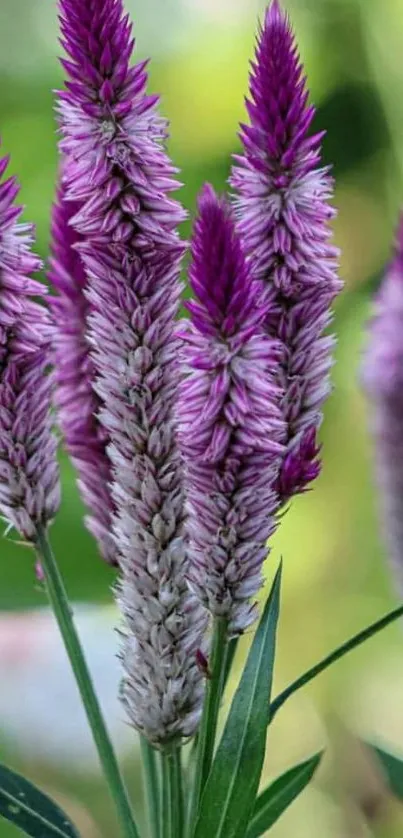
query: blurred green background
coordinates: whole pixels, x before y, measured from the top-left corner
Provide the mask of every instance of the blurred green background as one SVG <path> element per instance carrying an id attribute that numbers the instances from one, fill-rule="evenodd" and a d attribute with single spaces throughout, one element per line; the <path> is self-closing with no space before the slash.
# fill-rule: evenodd
<path id="1" fill-rule="evenodd" d="M 337 644 L 394 605 L 398 599 L 378 533 L 376 500 L 371 467 L 371 447 L 367 431 L 368 408 L 360 391 L 357 374 L 371 298 L 389 256 L 403 192 L 403 0 L 287 0 L 318 112 L 316 125 L 329 131 L 324 144 L 325 162 L 333 164 L 337 187 L 335 237 L 342 250 L 341 272 L 346 288 L 337 306 L 335 326 L 338 336 L 337 362 L 334 371 L 335 391 L 328 403 L 322 432 L 324 469 L 313 492 L 294 502 L 274 540 L 268 577 L 281 554 L 286 564 L 276 684 L 279 689 Z M 381 778 L 357 743 L 358 734 L 390 742 L 403 753 L 403 632 L 396 625 L 300 694 L 279 715 L 269 737 L 266 775 L 271 776 L 325 744 L 328 754 L 314 784 L 269 834 L 276 838 L 360 838 L 396 838 L 403 833 L 403 809 L 387 795 Z M 151 54 L 150 89 L 162 93 L 162 109 L 172 122 L 170 152 L 182 171 L 182 200 L 192 214 L 197 193 L 205 179 L 224 190 L 232 152 L 238 149 L 237 124 L 244 115 L 243 101 L 257 18 L 264 6 L 257 0 L 125 0 L 134 20 L 139 58 Z M 0 129 L 4 151 L 12 155 L 11 167 L 21 180 L 27 219 L 36 221 L 39 253 L 47 258 L 50 209 L 54 188 L 57 164 L 53 90 L 63 83 L 57 60 L 56 0 L 0 0 Z M 73 816 L 86 838 L 115 834 L 115 824 L 99 777 L 75 760 L 67 767 L 25 748 L 23 740 L 15 750 L 0 717 L 3 757 L 51 791 Z M 63 507 L 51 535 L 73 601 L 111 605 L 113 574 L 98 559 L 94 545 L 82 526 L 82 510 L 69 464 L 63 459 Z M 0 636 L 10 614 L 46 604 L 36 583 L 29 552 L 3 538 L 0 565 Z M 138 800 L 140 784 L 135 738 L 128 727 L 125 736 L 133 742 L 132 758 L 127 760 L 128 776 Z M 95 647 L 111 629 L 116 616 L 105 610 L 105 625 L 91 638 Z M 57 723 L 63 726 L 70 707 L 60 694 Z M 0 822 L 0 838 L 15 835 L 14 830 Z M 25 683 L 27 707 L 30 700 L 30 683 Z M 44 714 L 47 687 L 42 685 Z M 249 641 L 247 637 L 240 651 L 240 660 Z M 105 655 L 105 674 L 111 664 Z"/>

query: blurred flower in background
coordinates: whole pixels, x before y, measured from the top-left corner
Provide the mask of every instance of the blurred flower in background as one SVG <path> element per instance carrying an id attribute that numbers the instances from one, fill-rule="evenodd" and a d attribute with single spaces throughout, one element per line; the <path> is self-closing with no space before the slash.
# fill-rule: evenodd
<path id="1" fill-rule="evenodd" d="M 343 639 L 394 605 L 396 600 L 377 528 L 366 403 L 356 380 L 371 298 L 380 281 L 403 198 L 403 0 L 283 0 L 293 20 L 317 112 L 314 129 L 328 128 L 324 146 L 325 162 L 334 161 L 338 217 L 335 223 L 336 243 L 342 250 L 341 275 L 347 286 L 338 303 L 334 328 L 338 335 L 337 364 L 332 378 L 337 388 L 327 404 L 322 434 L 324 470 L 313 491 L 294 501 L 273 541 L 271 569 L 280 552 L 285 560 L 284 601 L 276 685 L 278 690 Z M 196 194 L 206 179 L 222 192 L 231 168 L 231 153 L 240 149 L 236 124 L 245 117 L 244 103 L 257 19 L 266 3 L 257 0 L 125 0 L 133 20 L 139 58 L 152 54 L 151 91 L 162 91 L 162 111 L 171 119 L 170 153 L 182 170 L 181 200 L 194 216 Z M 343 769 L 349 748 L 333 720 L 337 715 L 352 732 L 384 737 L 403 751 L 402 703 L 403 691 L 403 633 L 396 625 L 292 700 L 273 725 L 266 772 L 270 776 L 327 743 L 329 753 L 313 787 L 293 806 L 272 832 L 273 838 L 292 835 L 296 838 L 396 838 L 402 831 L 402 811 L 385 799 L 381 779 L 373 780 L 383 802 L 374 821 L 355 792 L 368 782 L 366 758 L 358 759 L 354 783 Z M 82 836 L 114 834 L 109 805 L 85 755 L 85 739 L 74 703 L 74 687 L 45 623 L 45 599 L 36 582 L 29 553 L 5 538 L 1 543 L 0 578 L 0 609 L 10 613 L 0 621 L 0 736 L 4 758 L 44 785 L 50 784 L 71 799 L 70 812 L 78 802 L 94 812 L 99 827 L 83 819 Z M 40 256 L 47 258 L 50 211 L 56 180 L 56 135 L 52 90 L 60 85 L 55 0 L 1 0 L 0 5 L 0 125 L 5 153 L 12 151 L 12 171 L 20 177 L 27 218 L 36 221 Z M 110 603 L 114 571 L 96 560 L 95 544 L 82 526 L 83 513 L 71 468 L 62 454 L 63 508 L 51 534 L 71 599 L 97 607 Z M 139 786 L 136 739 L 114 711 L 118 665 L 114 658 L 113 614 L 102 610 L 78 612 L 91 663 L 101 672 L 99 685 L 112 728 L 127 756 L 135 793 Z M 13 624 L 13 650 L 32 644 L 32 658 L 17 657 L 18 674 L 4 654 Z M 38 687 L 38 675 L 44 655 L 51 662 L 55 678 L 47 693 Z M 39 731 L 49 729 L 49 752 L 39 751 Z M 0 838 L 10 838 L 15 833 L 1 822 Z M 16 717 L 23 704 L 25 712 L 17 729 Z M 249 642 L 246 636 L 239 653 L 242 657 Z M 68 751 L 74 759 L 74 769 L 64 756 Z M 334 793 L 335 779 L 340 781 L 340 793 Z M 23 622 L 12 613 L 24 611 Z"/>

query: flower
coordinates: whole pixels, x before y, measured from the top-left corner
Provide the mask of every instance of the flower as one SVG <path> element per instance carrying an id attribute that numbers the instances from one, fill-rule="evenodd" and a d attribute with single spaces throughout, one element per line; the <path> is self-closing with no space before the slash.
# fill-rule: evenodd
<path id="1" fill-rule="evenodd" d="M 192 322 L 182 325 L 183 367 L 188 373 L 181 386 L 178 410 L 180 425 L 180 441 L 185 463 L 191 586 L 205 606 L 216 616 L 226 618 L 232 635 L 241 634 L 256 616 L 255 597 L 262 583 L 261 567 L 267 554 L 267 541 L 275 526 L 276 497 L 272 487 L 284 449 L 282 443 L 286 430 L 280 407 L 281 392 L 275 380 L 274 371 L 278 362 L 278 343 L 263 333 L 262 325 L 268 310 L 244 256 L 228 206 L 207 184 L 199 198 L 199 214 L 194 227 L 190 284 L 196 299 L 188 303 Z"/>
<path id="2" fill-rule="evenodd" d="M 30 224 L 18 222 L 23 208 L 14 204 L 20 190 L 14 177 L 4 179 L 9 159 L 4 156 L 0 161 L 0 291 L 1 297 L 0 320 L 0 513 L 28 541 L 35 542 L 38 526 L 46 527 L 58 510 L 60 499 L 59 477 L 56 456 L 57 442 L 52 432 L 50 409 L 51 399 L 51 378 L 47 373 L 50 360 L 51 325 L 47 310 L 32 298 L 37 297 L 43 298 L 45 288 L 29 276 L 40 269 L 42 262 L 32 253 L 33 229 Z"/>
<path id="3" fill-rule="evenodd" d="M 134 252 L 154 250 L 157 245 L 178 252 L 176 228 L 185 216 L 180 204 L 169 197 L 169 193 L 177 189 L 176 171 L 166 155 L 163 145 L 167 135 L 167 123 L 157 112 L 158 97 L 146 95 L 147 74 L 145 61 L 134 66 L 129 65 L 134 43 L 131 37 L 131 27 L 123 11 L 121 0 L 92 0 L 85 5 L 79 0 L 60 0 L 60 21 L 63 38 L 62 43 L 70 58 L 61 61 L 69 79 L 64 90 L 58 93 L 58 110 L 62 135 L 60 150 L 68 161 L 68 176 L 65 181 L 67 200 L 79 201 L 81 206 L 71 222 L 75 230 L 87 240 L 96 241 L 100 248 L 112 247 L 118 260 L 131 261 Z"/>
<path id="4" fill-rule="evenodd" d="M 362 383 L 372 404 L 370 417 L 371 429 L 374 437 L 377 478 L 381 496 L 382 527 L 399 586 L 403 592 L 403 471 L 402 467 L 403 459 L 403 215 L 399 227 L 394 258 L 387 270 L 375 302 L 375 311 L 369 329 L 368 341 L 362 364 Z"/>
<path id="5" fill-rule="evenodd" d="M 335 213 L 328 202 L 332 194 L 332 181 L 326 168 L 318 168 L 322 133 L 308 134 L 315 112 L 314 106 L 307 104 L 306 82 L 290 25 L 277 0 L 273 0 L 267 11 L 259 36 L 250 78 L 250 96 L 246 103 L 250 124 L 241 125 L 242 155 L 236 155 L 230 183 L 236 192 L 235 201 L 239 230 L 256 279 L 261 281 L 270 304 L 266 323 L 268 334 L 279 339 L 282 345 L 282 355 L 279 366 L 279 385 L 284 392 L 283 411 L 288 430 L 286 452 L 282 471 L 276 483 L 280 504 L 297 492 L 303 491 L 319 472 L 318 449 L 315 440 L 322 418 L 322 406 L 330 391 L 329 375 L 332 364 L 333 337 L 324 333 L 332 319 L 331 304 L 342 287 L 336 273 L 338 251 L 329 244 L 329 223 Z"/>
<path id="6" fill-rule="evenodd" d="M 112 439 L 108 449 L 113 474 L 112 493 L 115 504 L 114 531 L 120 559 L 121 575 L 118 592 L 118 600 L 125 618 L 126 632 L 123 649 L 123 663 L 126 674 L 122 688 L 122 696 L 131 721 L 157 747 L 193 734 L 199 722 L 203 695 L 203 682 L 196 656 L 205 628 L 205 614 L 188 588 L 186 580 L 188 563 L 183 532 L 183 481 L 173 416 L 178 377 L 178 345 L 174 335 L 174 319 L 177 313 L 180 289 L 177 258 L 169 267 L 166 254 L 155 257 L 150 264 L 137 260 L 123 270 L 118 262 L 93 254 L 90 245 L 81 251 L 88 271 L 92 313 L 89 318 L 94 363 L 98 372 L 96 390 L 103 403 L 99 419 Z"/>
<path id="7" fill-rule="evenodd" d="M 114 505 L 110 494 L 111 468 L 106 452 L 108 436 L 96 417 L 101 403 L 93 388 L 95 375 L 87 335 L 87 325 L 88 303 L 85 296 L 86 278 L 83 264 L 75 246 L 81 239 L 69 222 L 78 210 L 79 204 L 64 200 L 65 190 L 62 177 L 53 210 L 52 221 L 52 257 L 48 278 L 58 295 L 50 298 L 54 324 L 55 398 L 59 422 L 64 435 L 65 444 L 79 477 L 78 486 L 84 502 L 91 514 L 85 519 L 87 527 L 97 540 L 101 555 L 111 564 L 117 564 L 116 547 L 111 530 Z"/>
<path id="8" fill-rule="evenodd" d="M 68 161 L 65 200 L 79 202 L 79 209 L 69 221 L 81 240 L 77 246 L 87 275 L 88 335 L 95 374 L 93 386 L 101 405 L 97 416 L 109 439 L 107 451 L 112 470 L 113 528 L 121 572 L 117 595 L 124 618 L 122 698 L 132 723 L 158 748 L 195 733 L 201 713 L 204 682 L 196 659 L 206 624 L 206 614 L 186 585 L 187 561 L 183 531 L 184 514 L 182 473 L 173 414 L 178 375 L 178 342 L 173 332 L 182 290 L 179 277 L 184 248 L 176 228 L 185 216 L 181 206 L 169 194 L 178 187 L 176 172 L 163 147 L 168 127 L 157 111 L 158 97 L 146 95 L 145 63 L 129 67 L 132 49 L 131 28 L 118 0 L 93 0 L 84 7 L 81 0 L 61 0 L 61 23 L 64 46 L 70 58 L 62 62 L 70 79 L 59 96 L 61 151 Z"/>

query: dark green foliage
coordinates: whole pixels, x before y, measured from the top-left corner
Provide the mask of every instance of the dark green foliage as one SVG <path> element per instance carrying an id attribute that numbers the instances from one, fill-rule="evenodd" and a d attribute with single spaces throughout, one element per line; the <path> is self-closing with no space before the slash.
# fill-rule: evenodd
<path id="1" fill-rule="evenodd" d="M 258 789 L 264 758 L 275 650 L 276 631 L 279 612 L 281 573 L 279 569 L 250 650 L 246 665 L 232 703 L 224 730 L 202 798 L 200 811 L 195 830 L 195 838 L 210 836 L 217 838 L 242 838 L 245 834 Z"/>
<path id="2" fill-rule="evenodd" d="M 247 833 L 247 838 L 258 838 L 266 832 L 272 826 L 310 782 L 321 760 L 322 752 L 287 771 L 277 779 L 257 798 Z"/>
<path id="3" fill-rule="evenodd" d="M 33 838 L 78 838 L 78 833 L 66 815 L 51 799 L 23 777 L 5 766 L 0 764 L 0 815 L 18 827 Z"/>

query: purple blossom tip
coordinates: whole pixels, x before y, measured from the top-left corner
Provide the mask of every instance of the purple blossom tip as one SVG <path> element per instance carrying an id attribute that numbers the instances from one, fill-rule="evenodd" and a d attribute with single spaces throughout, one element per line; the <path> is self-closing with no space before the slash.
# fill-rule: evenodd
<path id="1" fill-rule="evenodd" d="M 190 281 L 196 299 L 189 304 L 191 320 L 182 326 L 184 380 L 181 386 L 178 409 L 180 440 L 185 467 L 190 565 L 189 575 L 192 588 L 212 614 L 228 618 L 232 634 L 242 633 L 255 617 L 254 598 L 261 584 L 261 567 L 267 552 L 267 540 L 274 527 L 275 495 L 272 488 L 283 451 L 282 441 L 286 432 L 280 408 L 281 393 L 275 382 L 273 371 L 278 361 L 278 347 L 275 341 L 263 333 L 262 326 L 266 311 L 258 284 L 254 282 L 240 243 L 230 211 L 224 200 L 216 197 L 211 187 L 206 186 L 199 200 L 199 214 L 194 227 Z"/>
<path id="2" fill-rule="evenodd" d="M 1 296 L 0 317 L 0 513 L 27 541 L 35 541 L 38 524 L 45 526 L 54 518 L 59 506 L 60 490 L 56 453 L 57 443 L 52 431 L 50 411 L 51 397 L 51 379 L 49 375 L 51 326 L 47 310 L 32 298 L 43 298 L 45 290 L 42 284 L 30 278 L 29 274 L 40 269 L 42 263 L 32 252 L 33 226 L 18 221 L 23 208 L 15 204 L 19 189 L 16 179 L 12 177 L 0 181 L 0 292 Z M 0 163 L 0 178 L 4 178 L 9 158 L 1 158 Z"/>
<path id="3" fill-rule="evenodd" d="M 381 519 L 383 533 L 395 574 L 399 590 L 403 592 L 403 520 L 402 516 L 403 494 L 403 289 L 403 214 L 398 230 L 394 257 L 386 272 L 375 301 L 375 311 L 369 326 L 369 334 L 361 371 L 363 385 L 371 401 L 370 423 L 375 445 L 375 457 L 377 480 L 380 491 Z"/>
<path id="4" fill-rule="evenodd" d="M 319 458 L 321 447 L 317 444 L 316 437 L 316 430 L 311 428 L 298 440 L 295 449 L 289 449 L 282 462 L 279 474 L 275 485 L 279 500 L 279 505 L 283 507 L 294 494 L 306 492 L 309 488 L 311 483 L 316 480 L 320 472 L 320 462 Z"/>
<path id="5" fill-rule="evenodd" d="M 265 15 L 265 24 L 269 25 L 277 22 L 281 24 L 283 16 L 285 17 L 285 13 L 284 16 L 282 10 L 279 0 L 271 0 L 266 10 Z"/>
<path id="6" fill-rule="evenodd" d="M 278 380 L 279 387 L 284 391 L 283 412 L 287 427 L 288 443 L 281 481 L 287 497 L 303 490 L 319 471 L 317 446 L 306 444 L 306 434 L 315 434 L 322 420 L 323 404 L 329 393 L 334 340 L 324 334 L 331 320 L 331 303 L 342 288 L 337 273 L 337 250 L 329 243 L 330 233 L 329 223 L 335 214 L 329 203 L 332 192 L 332 181 L 326 169 L 319 167 L 322 133 L 309 134 L 315 110 L 309 103 L 306 83 L 289 20 L 278 3 L 274 2 L 268 8 L 259 34 L 250 77 L 250 92 L 246 104 L 250 123 L 241 125 L 242 155 L 236 155 L 230 182 L 235 191 L 235 205 L 239 231 L 256 280 L 262 283 L 268 306 L 266 322 L 267 334 L 279 341 L 282 347 Z"/>
<path id="7" fill-rule="evenodd" d="M 221 334 L 231 338 L 246 322 L 250 328 L 251 322 L 264 319 L 265 308 L 257 305 L 256 294 L 251 293 L 252 279 L 241 249 L 229 208 L 224 199 L 217 198 L 212 187 L 207 184 L 202 191 L 198 203 L 199 215 L 196 219 L 192 250 L 192 260 L 189 276 L 189 282 L 196 299 L 186 304 L 194 322 L 202 332 L 213 335 Z"/>
<path id="8" fill-rule="evenodd" d="M 65 90 L 59 93 L 58 108 L 62 132 L 60 149 L 69 161 L 69 175 L 66 196 L 67 200 L 79 200 L 82 205 L 72 221 L 77 232 L 105 246 L 112 243 L 116 254 L 124 258 L 130 248 L 150 252 L 157 246 L 177 250 L 180 244 L 176 230 L 177 226 L 186 216 L 180 204 L 168 196 L 177 189 L 176 170 L 167 157 L 163 145 L 167 132 L 167 123 L 157 112 L 158 97 L 147 95 L 146 61 L 131 67 L 130 62 L 134 44 L 131 34 L 131 27 L 120 0 L 94 0 L 83 7 L 81 0 L 60 0 L 60 23 L 63 37 L 62 44 L 69 58 L 61 61 L 68 77 Z"/>

